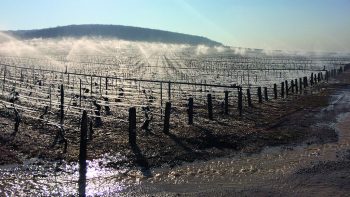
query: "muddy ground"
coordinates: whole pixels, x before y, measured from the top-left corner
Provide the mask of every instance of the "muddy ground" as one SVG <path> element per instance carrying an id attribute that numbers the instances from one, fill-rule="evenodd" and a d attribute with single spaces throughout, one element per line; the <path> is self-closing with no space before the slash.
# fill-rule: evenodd
<path id="1" fill-rule="evenodd" d="M 197 114 L 194 125 L 189 126 L 174 118 L 169 135 L 162 133 L 162 122 L 152 122 L 153 134 L 147 135 L 138 129 L 137 147 L 130 147 L 127 140 L 127 123 L 108 123 L 95 131 L 93 140 L 88 143 L 88 159 L 103 158 L 95 160 L 88 165 L 88 195 L 113 195 L 118 194 L 128 196 L 229 196 L 233 194 L 243 196 L 311 196 L 328 196 L 332 194 L 342 196 L 350 191 L 349 179 L 350 175 L 350 137 L 349 133 L 350 123 L 350 84 L 350 72 L 347 72 L 328 82 L 324 82 L 300 94 L 290 96 L 286 99 L 273 100 L 262 104 L 255 104 L 253 108 L 245 108 L 243 117 L 239 118 L 233 110 L 229 117 L 215 112 L 215 121 L 210 121 Z M 20 196 L 30 194 L 48 196 L 75 195 L 77 186 L 77 164 L 67 165 L 66 161 L 77 161 L 78 155 L 79 121 L 73 119 L 65 121 L 71 126 L 65 131 L 68 142 L 68 153 L 63 153 L 63 145 L 51 147 L 57 128 L 29 119 L 24 118 L 19 131 L 15 136 L 11 135 L 13 128 L 13 116 L 2 109 L 0 115 L 0 159 L 2 167 L 0 169 L 0 194 Z M 3 165 L 24 162 L 24 165 Z"/>
<path id="2" fill-rule="evenodd" d="M 253 153 L 258 151 L 267 146 L 274 146 L 286 144 L 299 144 L 306 141 L 310 143 L 324 143 L 337 140 L 337 136 L 334 130 L 325 128 L 320 129 L 312 127 L 319 120 L 314 118 L 321 108 L 327 105 L 331 93 L 340 87 L 348 83 L 348 80 L 340 83 L 331 83 L 323 82 L 306 90 L 301 94 L 291 95 L 286 99 L 271 100 L 262 104 L 254 104 L 253 108 L 245 107 L 242 118 L 238 117 L 237 110 L 231 110 L 230 115 L 224 115 L 217 112 L 213 122 L 196 114 L 194 125 L 189 126 L 183 121 L 175 120 L 171 122 L 170 134 L 164 134 L 162 130 L 163 122 L 152 122 L 152 134 L 146 134 L 138 128 L 137 146 L 131 147 L 128 143 L 127 122 L 107 122 L 100 128 L 95 128 L 93 137 L 88 146 L 88 159 L 98 158 L 105 153 L 119 153 L 128 159 L 115 163 L 111 162 L 106 165 L 110 167 L 127 166 L 140 166 L 146 168 L 165 166 L 175 166 L 185 162 L 191 162 L 197 160 L 208 160 L 212 158 L 234 154 L 238 152 Z M 56 127 L 47 125 L 42 122 L 28 118 L 23 118 L 19 132 L 13 136 L 14 116 L 4 108 L 0 108 L 0 147 L 1 153 L 0 164 L 20 163 L 23 158 L 35 157 L 52 160 L 77 161 L 79 151 L 79 120 L 73 119 L 66 121 L 66 137 L 68 141 L 67 153 L 63 153 L 63 145 L 58 145 L 51 147 L 58 129 Z M 330 114 L 324 121 L 329 121 L 336 118 Z M 198 109 L 197 114 L 206 114 L 205 109 Z M 183 111 L 181 120 L 186 120 L 186 113 Z M 341 78 L 345 80 L 349 74 Z"/>
<path id="3" fill-rule="evenodd" d="M 310 120 L 306 123 L 313 123 L 308 127 L 307 132 L 318 130 L 318 138 L 309 134 L 304 143 L 298 145 L 294 143 L 275 146 L 266 147 L 261 151 L 250 154 L 241 154 L 213 159 L 208 161 L 188 163 L 172 168 L 159 168 L 152 171 L 153 177 L 141 181 L 137 184 L 122 191 L 125 196 L 201 196 L 349 196 L 350 192 L 350 86 L 350 73 L 346 73 L 330 83 L 327 89 L 332 92 L 327 105 L 321 109 L 317 107 L 305 114 L 298 112 L 288 115 L 282 124 L 273 125 L 273 129 L 278 129 L 282 132 L 287 128 L 301 129 L 295 124 L 305 124 L 297 121 Z"/>

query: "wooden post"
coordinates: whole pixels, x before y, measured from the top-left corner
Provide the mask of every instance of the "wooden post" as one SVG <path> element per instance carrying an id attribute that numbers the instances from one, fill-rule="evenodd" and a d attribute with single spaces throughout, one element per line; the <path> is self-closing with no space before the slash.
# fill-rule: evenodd
<path id="1" fill-rule="evenodd" d="M 317 78 L 318 82 L 321 82 L 321 73 L 318 73 L 318 80 Z"/>
<path id="2" fill-rule="evenodd" d="M 301 78 L 299 78 L 299 85 L 300 93 L 302 93 L 303 87 L 303 79 Z"/>
<path id="3" fill-rule="evenodd" d="M 103 78 L 99 77 L 99 92 L 102 96 L 102 79 Z"/>
<path id="4" fill-rule="evenodd" d="M 106 96 L 108 93 L 108 77 L 106 77 L 105 80 L 105 84 Z"/>
<path id="5" fill-rule="evenodd" d="M 262 103 L 262 92 L 261 87 L 258 87 L 257 91 L 258 95 L 258 99 L 259 103 Z"/>
<path id="6" fill-rule="evenodd" d="M 34 65 L 32 68 L 32 83 L 35 84 L 35 76 Z M 62 76 L 62 80 L 63 82 L 63 78 Z M 63 76 L 63 75 L 64 74 L 60 75 Z"/>
<path id="7" fill-rule="evenodd" d="M 49 97 L 50 103 L 49 110 L 52 111 L 52 92 L 51 88 L 52 88 L 50 84 L 49 89 Z"/>
<path id="8" fill-rule="evenodd" d="M 171 99 L 171 83 L 169 80 L 168 85 L 168 101 L 172 100 Z"/>
<path id="9" fill-rule="evenodd" d="M 82 82 L 80 77 L 79 82 L 79 90 L 80 88 L 79 93 L 79 106 L 81 109 L 82 104 L 81 106 L 82 96 Z"/>
<path id="10" fill-rule="evenodd" d="M 91 74 L 90 83 L 90 96 L 92 96 L 93 82 L 93 78 Z"/>
<path id="11" fill-rule="evenodd" d="M 229 103 L 228 99 L 229 97 L 229 92 L 227 91 L 225 91 L 225 107 L 224 112 L 227 116 L 229 112 L 228 113 L 229 105 L 228 107 Z"/>
<path id="12" fill-rule="evenodd" d="M 242 88 L 239 88 L 238 95 L 238 105 L 239 115 L 242 116 L 243 108 L 243 99 Z"/>
<path id="13" fill-rule="evenodd" d="M 188 124 L 191 125 L 193 124 L 193 98 L 189 98 L 188 103 Z"/>
<path id="14" fill-rule="evenodd" d="M 84 109 L 81 122 L 80 145 L 79 156 L 79 179 L 78 183 L 79 187 L 79 196 L 85 196 L 86 180 L 87 165 L 86 161 L 87 155 L 87 140 L 88 124 L 88 120 L 87 113 Z"/>
<path id="15" fill-rule="evenodd" d="M 248 106 L 251 107 L 252 107 L 252 103 L 251 96 L 250 89 L 247 89 L 247 94 Z"/>
<path id="16" fill-rule="evenodd" d="M 315 73 L 314 78 L 314 84 L 317 84 L 318 83 L 317 79 L 317 75 Z"/>
<path id="17" fill-rule="evenodd" d="M 163 119 L 163 93 L 162 95 L 163 89 L 163 84 L 164 83 L 160 82 L 160 97 L 161 111 L 161 119 Z"/>
<path id="18" fill-rule="evenodd" d="M 308 82 L 307 77 L 304 77 L 303 79 L 304 85 L 304 89 L 308 87 Z"/>
<path id="19" fill-rule="evenodd" d="M 278 97 L 278 95 L 277 84 L 274 84 L 274 99 L 277 99 Z"/>
<path id="20" fill-rule="evenodd" d="M 298 83 L 298 79 L 293 80 L 295 81 L 295 90 L 297 94 L 299 91 Z"/>
<path id="21" fill-rule="evenodd" d="M 211 120 L 213 120 L 213 116 L 212 101 L 212 95 L 210 94 L 207 95 L 207 100 L 208 114 L 208 118 Z"/>
<path id="22" fill-rule="evenodd" d="M 22 68 L 21 70 L 20 77 L 21 79 L 20 80 L 22 84 L 24 81 L 23 72 Z"/>
<path id="23" fill-rule="evenodd" d="M 15 82 L 14 87 L 18 86 L 17 85 L 17 76 L 16 78 L 17 73 L 16 70 L 17 66 L 15 66 L 14 71 L 14 80 Z"/>
<path id="24" fill-rule="evenodd" d="M 166 102 L 165 114 L 164 121 L 164 127 L 163 132 L 167 134 L 168 132 L 169 134 L 170 124 L 170 118 L 171 108 L 171 104 L 170 102 Z"/>
<path id="25" fill-rule="evenodd" d="M 268 101 L 268 91 L 267 87 L 264 87 L 264 93 L 265 101 Z"/>
<path id="26" fill-rule="evenodd" d="M 284 86 L 284 82 L 281 82 L 281 98 L 284 98 L 285 95 L 284 94 L 285 89 Z"/>
<path id="27" fill-rule="evenodd" d="M 314 85 L 314 81 L 312 80 L 314 80 L 313 73 L 311 73 L 310 84 L 312 87 Z"/>
<path id="28" fill-rule="evenodd" d="M 7 67 L 5 64 L 4 69 L 3 82 L 3 87 L 2 90 L 4 94 L 5 87 L 6 77 Z"/>
<path id="29" fill-rule="evenodd" d="M 294 93 L 294 80 L 291 80 L 291 91 L 293 95 Z"/>
<path id="30" fill-rule="evenodd" d="M 285 93 L 287 98 L 289 94 L 288 80 L 285 80 L 285 84 L 286 92 Z"/>
<path id="31" fill-rule="evenodd" d="M 64 84 L 64 73 L 61 73 L 61 76 L 62 84 Z M 34 78 L 33 80 L 33 85 L 34 83 Z"/>
<path id="32" fill-rule="evenodd" d="M 61 84 L 60 95 L 60 124 L 63 125 L 64 123 L 64 88 L 63 84 Z"/>
<path id="33" fill-rule="evenodd" d="M 130 109 L 129 107 L 129 121 L 128 119 L 129 123 L 129 144 L 133 146 L 136 145 L 136 109 L 135 107 L 131 107 Z"/>

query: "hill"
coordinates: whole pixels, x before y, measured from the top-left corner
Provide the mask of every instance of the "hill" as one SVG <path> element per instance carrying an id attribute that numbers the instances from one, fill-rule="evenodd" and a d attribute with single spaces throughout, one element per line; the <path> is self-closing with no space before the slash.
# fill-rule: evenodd
<path id="1" fill-rule="evenodd" d="M 217 46 L 221 46 L 222 44 L 204 37 L 160 30 L 136 27 L 117 25 L 71 25 L 67 26 L 62 26 L 51 28 L 40 29 L 30 30 L 26 30 L 6 31 L 5 33 L 9 34 L 17 38 L 22 39 L 45 38 L 55 38 L 72 37 L 76 38 L 85 37 L 93 37 L 112 38 L 131 41 L 157 42 L 168 43 L 181 44 L 200 45 Z"/>

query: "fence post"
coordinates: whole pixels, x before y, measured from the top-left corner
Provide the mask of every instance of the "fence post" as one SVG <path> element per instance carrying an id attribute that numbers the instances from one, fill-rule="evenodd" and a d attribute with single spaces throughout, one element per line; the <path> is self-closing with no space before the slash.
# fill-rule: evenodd
<path id="1" fill-rule="evenodd" d="M 105 84 L 106 96 L 108 93 L 108 77 L 106 77 L 105 80 Z"/>
<path id="2" fill-rule="evenodd" d="M 228 107 L 229 103 L 228 99 L 229 97 L 229 92 L 227 91 L 225 91 L 225 107 L 224 112 L 227 116 L 229 112 L 228 113 L 229 105 Z"/>
<path id="3" fill-rule="evenodd" d="M 170 120 L 171 106 L 171 102 L 166 102 L 165 114 L 164 121 L 164 127 L 163 132 L 167 134 L 168 132 L 169 134 L 170 124 Z"/>
<path id="4" fill-rule="evenodd" d="M 84 109 L 81 122 L 80 145 L 79 156 L 79 196 L 85 196 L 86 180 L 86 176 L 87 168 L 86 170 L 87 164 L 86 165 L 87 147 L 87 140 L 88 122 L 87 113 Z"/>
<path id="5" fill-rule="evenodd" d="M 274 91 L 274 99 L 277 99 L 278 97 L 277 84 L 274 84 L 274 89 L 273 87 Z"/>
<path id="6" fill-rule="evenodd" d="M 238 95 L 238 105 L 239 115 L 242 116 L 243 106 L 243 99 L 242 88 L 239 88 Z"/>
<path id="7" fill-rule="evenodd" d="M 308 82 L 307 77 L 304 77 L 304 89 L 308 87 Z"/>
<path id="8" fill-rule="evenodd" d="M 317 84 L 318 83 L 317 79 L 317 75 L 315 73 L 314 76 L 314 84 Z"/>
<path id="9" fill-rule="evenodd" d="M 5 64 L 4 69 L 3 82 L 3 86 L 2 91 L 4 94 L 5 87 L 6 77 L 7 67 Z"/>
<path id="10" fill-rule="evenodd" d="M 21 84 L 20 87 L 24 81 L 23 72 L 22 68 L 20 74 L 20 76 L 21 80 L 20 78 Z"/>
<path id="11" fill-rule="evenodd" d="M 99 92 L 102 96 L 102 79 L 100 75 L 99 80 Z"/>
<path id="12" fill-rule="evenodd" d="M 291 91 L 293 95 L 294 93 L 294 80 L 291 80 Z"/>
<path id="13" fill-rule="evenodd" d="M 79 107 L 81 108 L 82 93 L 82 86 L 81 77 L 79 80 Z"/>
<path id="14" fill-rule="evenodd" d="M 133 146 L 134 145 L 136 145 L 136 109 L 135 107 L 131 107 L 130 109 L 129 107 L 129 144 Z"/>
<path id="15" fill-rule="evenodd" d="M 264 87 L 264 93 L 265 101 L 268 101 L 268 91 L 267 87 Z"/>
<path id="16" fill-rule="evenodd" d="M 193 124 L 193 98 L 189 98 L 188 109 L 188 124 L 191 125 Z"/>
<path id="17" fill-rule="evenodd" d="M 298 83 L 298 79 L 295 79 L 295 92 L 298 93 L 299 91 Z"/>
<path id="18" fill-rule="evenodd" d="M 208 118 L 211 120 L 213 120 L 213 116 L 212 103 L 212 95 L 210 94 L 207 95 L 207 100 L 208 114 Z"/>
<path id="19" fill-rule="evenodd" d="M 52 92 L 51 88 L 52 88 L 50 84 L 49 89 L 49 97 L 50 103 L 49 110 L 52 111 Z"/>
<path id="20" fill-rule="evenodd" d="M 17 68 L 15 65 L 14 72 L 14 82 L 15 80 L 14 84 L 15 82 L 14 87 L 18 86 L 17 85 L 17 76 L 16 78 L 17 74 L 16 68 Z"/>
<path id="21" fill-rule="evenodd" d="M 284 82 L 281 82 L 281 98 L 284 98 L 284 93 L 285 89 L 284 86 Z"/>
<path id="22" fill-rule="evenodd" d="M 285 93 L 287 98 L 289 94 L 288 80 L 285 80 L 285 86 L 286 92 Z"/>
<path id="23" fill-rule="evenodd" d="M 64 123 L 64 88 L 63 84 L 61 84 L 60 95 L 60 124 L 63 125 Z"/>
<path id="24" fill-rule="evenodd" d="M 299 85 L 300 93 L 302 93 L 303 86 L 303 82 L 302 78 L 299 78 Z"/>
<path id="25" fill-rule="evenodd" d="M 168 101 L 171 101 L 171 83 L 169 80 L 168 85 Z"/>
<path id="26" fill-rule="evenodd" d="M 93 82 L 93 78 L 91 74 L 90 79 L 90 96 L 92 96 Z"/>
<path id="27" fill-rule="evenodd" d="M 250 89 L 247 89 L 247 94 L 248 106 L 251 107 L 252 107 L 252 103 L 251 96 Z"/>
<path id="28" fill-rule="evenodd" d="M 321 82 L 321 73 L 318 73 L 318 82 Z"/>
<path id="29" fill-rule="evenodd" d="M 258 87 L 257 91 L 258 95 L 258 102 L 261 103 L 262 103 L 262 92 L 261 87 Z"/>
<path id="30" fill-rule="evenodd" d="M 311 73 L 310 84 L 312 87 L 314 84 L 314 80 L 313 82 L 314 78 L 313 75 L 315 74 Z"/>
<path id="31" fill-rule="evenodd" d="M 34 65 L 32 68 L 32 82 L 34 86 L 35 83 L 35 76 Z M 63 74 L 61 75 L 62 81 L 63 84 Z"/>
<path id="32" fill-rule="evenodd" d="M 161 111 L 161 119 L 163 119 L 163 93 L 162 95 L 163 89 L 163 84 L 164 83 L 160 82 L 160 97 Z"/>

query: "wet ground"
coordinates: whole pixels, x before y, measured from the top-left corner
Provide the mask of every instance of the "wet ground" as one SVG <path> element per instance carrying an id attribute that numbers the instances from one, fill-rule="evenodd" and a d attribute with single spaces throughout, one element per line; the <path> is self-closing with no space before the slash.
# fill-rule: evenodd
<path id="1" fill-rule="evenodd" d="M 350 191 L 350 85 L 332 95 L 330 106 L 321 110 L 317 118 L 323 119 L 331 114 L 337 114 L 336 118 L 336 122 L 322 122 L 313 126 L 318 127 L 328 126 L 335 129 L 340 139 L 335 143 L 313 144 L 307 143 L 300 146 L 290 146 L 268 147 L 258 154 L 246 155 L 238 155 L 233 157 L 217 159 L 205 162 L 187 164 L 173 169 L 160 169 L 152 171 L 155 175 L 152 179 L 148 179 L 141 184 L 127 189 L 124 194 L 147 194 L 163 196 L 167 195 L 171 196 L 175 195 L 194 196 L 228 196 L 237 195 L 270 196 L 349 196 Z"/>
<path id="2" fill-rule="evenodd" d="M 309 196 L 313 195 L 322 196 L 347 196 L 350 190 L 350 86 L 343 82 L 336 82 L 328 87 L 332 93 L 329 103 L 326 107 L 303 110 L 299 109 L 287 116 L 283 117 L 275 124 L 265 125 L 264 129 L 273 133 L 278 132 L 287 135 L 291 135 L 289 131 L 295 129 L 295 133 L 299 134 L 301 130 L 310 130 L 315 135 L 309 135 L 303 143 L 295 143 L 299 140 L 279 144 L 272 141 L 260 151 L 255 147 L 253 151 L 248 151 L 246 147 L 240 151 L 232 151 L 224 157 L 214 158 L 207 161 L 196 161 L 173 166 L 167 165 L 149 168 L 126 165 L 122 165 L 127 159 L 124 154 L 118 153 L 104 154 L 101 158 L 90 161 L 87 176 L 87 195 L 106 195 L 137 196 L 147 195 L 154 196 L 222 196 L 243 195 L 266 196 Z M 78 166 L 75 162 L 55 161 L 49 161 L 45 159 L 32 158 L 16 153 L 18 159 L 24 162 L 24 164 L 2 165 L 0 169 L 0 195 L 9 196 L 52 196 L 75 195 L 77 191 Z M 257 136 L 269 141 L 267 137 L 284 139 L 283 135 Z M 112 163 L 121 165 L 113 165 L 113 169 L 108 167 Z M 11 158 L 12 151 L 5 153 Z M 336 91 L 331 90 L 334 87 Z"/>

